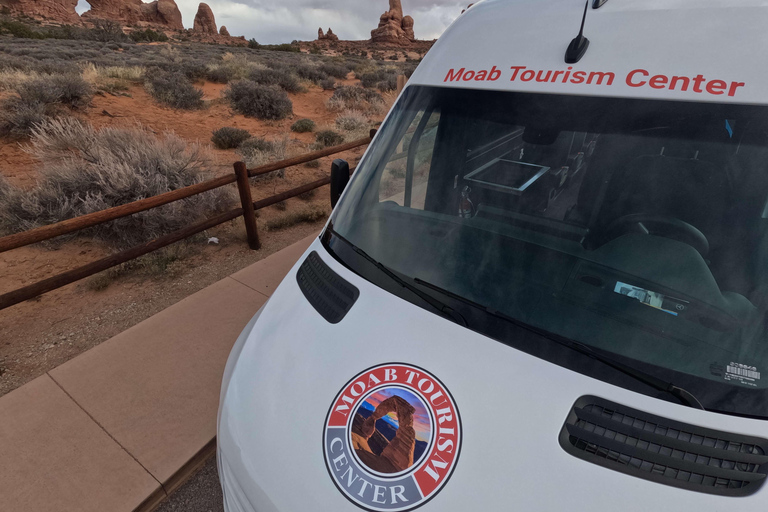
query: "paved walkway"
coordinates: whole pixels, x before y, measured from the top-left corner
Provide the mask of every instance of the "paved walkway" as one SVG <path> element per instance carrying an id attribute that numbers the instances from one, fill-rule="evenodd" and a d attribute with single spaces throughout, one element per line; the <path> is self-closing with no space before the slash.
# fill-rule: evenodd
<path id="1" fill-rule="evenodd" d="M 237 336 L 314 239 L 313 235 L 187 298 L 14 391 L 0 398 L 0 510 L 23 511 L 131 512 L 152 510 L 215 451 L 215 433 L 220 384 L 226 359 Z"/>

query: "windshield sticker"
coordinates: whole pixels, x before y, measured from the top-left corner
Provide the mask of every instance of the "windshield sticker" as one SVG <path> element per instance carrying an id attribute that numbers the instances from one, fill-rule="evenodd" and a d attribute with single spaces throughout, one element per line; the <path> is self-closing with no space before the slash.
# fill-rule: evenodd
<path id="1" fill-rule="evenodd" d="M 756 386 L 756 381 L 760 380 L 761 373 L 757 369 L 757 367 L 734 362 L 730 362 L 725 369 L 724 379 L 731 381 L 738 381 L 751 386 Z"/>
<path id="2" fill-rule="evenodd" d="M 498 67 L 494 65 L 489 69 L 450 68 L 444 79 L 445 83 L 489 82 L 506 81 L 520 83 L 554 83 L 558 84 L 610 86 L 619 85 L 635 88 L 689 92 L 719 96 L 735 97 L 738 92 L 746 86 L 746 82 L 712 79 L 701 74 L 689 76 L 679 75 L 656 74 L 644 69 L 634 69 L 622 77 L 611 71 L 597 71 L 575 70 L 573 66 L 558 70 L 548 70 L 532 69 L 526 66 Z"/>
<path id="3" fill-rule="evenodd" d="M 346 498 L 361 508 L 372 511 L 408 511 L 422 505 L 434 497 L 449 479 L 458 460 L 462 436 L 459 414 L 451 395 L 438 379 L 423 369 L 406 364 L 390 363 L 371 368 L 360 373 L 346 384 L 332 404 L 325 422 L 324 441 L 324 455 L 328 471 L 336 486 Z"/>
<path id="4" fill-rule="evenodd" d="M 689 302 L 665 296 L 665 295 L 625 283 L 617 281 L 614 290 L 615 293 L 633 298 L 646 305 L 672 315 L 677 316 L 687 310 Z"/>

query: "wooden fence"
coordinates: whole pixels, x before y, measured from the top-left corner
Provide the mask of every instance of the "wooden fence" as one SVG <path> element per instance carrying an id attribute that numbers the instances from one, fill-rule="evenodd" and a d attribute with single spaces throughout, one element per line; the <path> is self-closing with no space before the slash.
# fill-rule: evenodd
<path id="1" fill-rule="evenodd" d="M 139 257 L 241 216 L 244 220 L 249 247 L 255 250 L 260 248 L 255 211 L 329 184 L 330 176 L 254 202 L 251 195 L 249 178 L 269 173 L 367 145 L 375 134 L 375 130 L 371 130 L 369 137 L 247 170 L 245 163 L 237 161 L 234 165 L 234 173 L 137 201 L 0 238 L 0 253 L 47 240 L 128 216 L 231 184 L 237 183 L 241 207 L 160 237 L 145 244 L 137 246 L 7 293 L 0 295 L 0 310 L 7 308 Z"/>

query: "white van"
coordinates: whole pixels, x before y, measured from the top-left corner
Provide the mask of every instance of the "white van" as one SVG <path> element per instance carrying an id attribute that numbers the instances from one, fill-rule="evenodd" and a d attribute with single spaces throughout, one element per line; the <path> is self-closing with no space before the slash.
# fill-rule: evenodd
<path id="1" fill-rule="evenodd" d="M 768 399 L 765 372 L 768 356 L 768 84 L 768 4 L 760 0 L 590 0 L 586 14 L 582 0 L 484 0 L 467 10 L 441 37 L 418 68 L 361 161 L 324 230 L 237 341 L 225 371 L 218 428 L 220 474 L 228 512 L 369 511 L 595 511 L 764 510 L 768 505 Z M 344 186 L 344 162 L 335 162 L 334 194 Z"/>

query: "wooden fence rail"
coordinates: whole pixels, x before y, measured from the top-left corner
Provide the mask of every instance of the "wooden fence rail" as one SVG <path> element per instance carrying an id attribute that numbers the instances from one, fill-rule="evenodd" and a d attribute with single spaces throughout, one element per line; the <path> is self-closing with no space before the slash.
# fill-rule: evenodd
<path id="1" fill-rule="evenodd" d="M 242 207 L 215 216 L 199 223 L 189 226 L 146 243 L 106 257 L 82 266 L 7 293 L 0 295 L 0 310 L 7 308 L 134 259 L 182 240 L 216 226 L 243 216 L 249 245 L 253 249 L 259 249 L 260 243 L 256 226 L 255 211 L 302 194 L 330 183 L 330 176 L 254 202 L 251 197 L 249 178 L 261 175 L 366 145 L 370 142 L 376 130 L 372 130 L 369 137 L 248 170 L 243 162 L 234 163 L 235 173 L 127 204 L 0 238 L 0 253 L 74 232 L 137 213 L 237 182 Z"/>
<path id="2" fill-rule="evenodd" d="M 52 224 L 0 238 L 0 253 L 74 232 L 164 205 L 237 182 L 237 175 L 227 175 L 137 201 Z M 248 175 L 252 177 L 269 173 L 287 167 L 304 163 L 366 145 L 370 142 L 373 132 L 371 136 L 338 146 L 328 148 L 278 162 L 272 163 L 249 170 Z"/>

